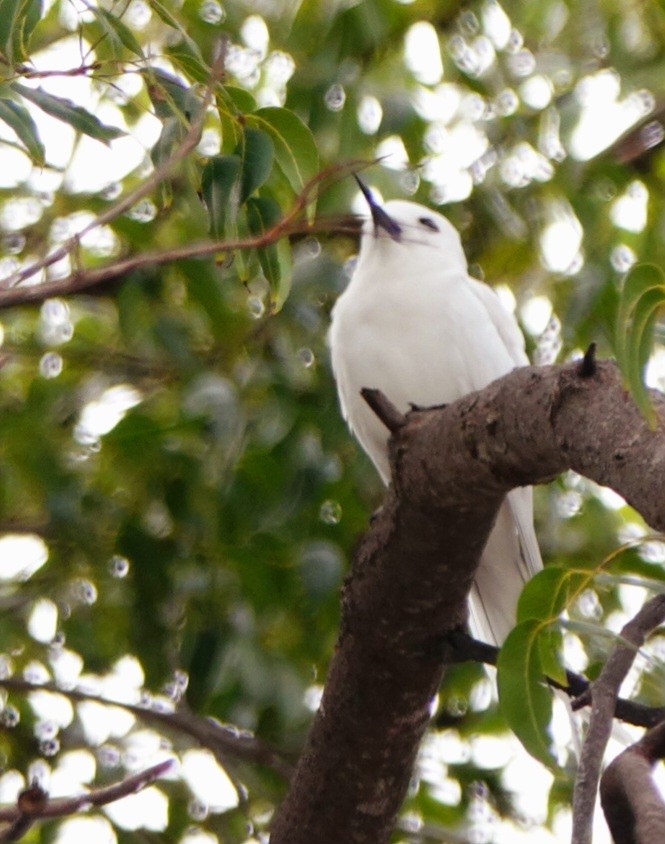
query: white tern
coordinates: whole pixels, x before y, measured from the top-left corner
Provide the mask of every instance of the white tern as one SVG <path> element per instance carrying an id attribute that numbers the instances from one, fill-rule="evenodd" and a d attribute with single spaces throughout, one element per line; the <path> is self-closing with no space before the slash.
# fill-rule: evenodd
<path id="1" fill-rule="evenodd" d="M 412 201 L 392 200 L 380 206 L 363 183 L 357 180 L 370 206 L 371 216 L 363 225 L 359 255 L 351 280 L 333 308 L 329 340 L 332 361 L 342 412 L 349 426 L 373 462 L 385 484 L 389 484 L 388 431 L 359 394 L 362 388 L 379 388 L 396 407 L 406 413 L 411 403 L 423 407 L 446 404 L 485 386 L 516 367 L 529 364 L 522 334 L 513 315 L 505 308 L 492 288 L 468 275 L 467 262 L 457 231 L 445 217 Z M 470 623 L 473 634 L 493 644 L 501 644 L 514 625 L 517 599 L 524 583 L 543 566 L 534 531 L 531 488 L 517 488 L 506 496 L 483 553 L 470 596 Z"/>

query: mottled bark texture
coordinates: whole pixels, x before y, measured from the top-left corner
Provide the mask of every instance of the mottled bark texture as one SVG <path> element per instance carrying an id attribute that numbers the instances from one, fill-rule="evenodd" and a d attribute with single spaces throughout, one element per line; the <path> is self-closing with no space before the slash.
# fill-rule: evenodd
<path id="1" fill-rule="evenodd" d="M 655 529 L 665 529 L 665 430 L 651 430 L 627 394 L 614 363 L 601 362 L 588 373 L 578 363 L 559 366 L 522 368 L 445 408 L 412 412 L 406 425 L 396 431 L 391 444 L 394 480 L 381 510 L 359 546 L 343 591 L 340 633 L 323 696 L 289 792 L 274 819 L 270 844 L 385 844 L 406 791 L 419 743 L 430 719 L 430 704 L 442 679 L 441 638 L 466 620 L 466 599 L 479 558 L 503 497 L 512 487 L 544 482 L 569 468 L 621 493 Z"/>
<path id="2" fill-rule="evenodd" d="M 654 766 L 658 760 L 665 758 L 665 721 L 649 731 L 644 737 L 613 760 L 602 777 L 600 789 L 602 806 L 615 844 L 654 844 L 665 841 L 665 807 L 659 790 L 656 786 L 651 775 Z"/>

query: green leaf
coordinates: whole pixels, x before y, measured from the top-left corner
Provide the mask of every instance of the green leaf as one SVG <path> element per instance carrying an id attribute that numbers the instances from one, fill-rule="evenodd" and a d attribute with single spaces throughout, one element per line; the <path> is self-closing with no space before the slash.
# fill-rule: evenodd
<path id="1" fill-rule="evenodd" d="M 198 82 L 205 83 L 209 82 L 211 75 L 211 70 L 206 64 L 195 42 L 188 38 L 184 38 L 178 44 L 168 47 L 166 53 L 176 66 L 188 76 Z"/>
<path id="2" fill-rule="evenodd" d="M 258 187 L 264 184 L 271 172 L 274 156 L 274 145 L 269 135 L 264 132 L 246 126 L 241 143 L 236 150 L 236 154 L 241 155 L 243 162 L 240 196 L 241 205 Z"/>
<path id="3" fill-rule="evenodd" d="M 176 115 L 185 116 L 190 106 L 190 89 L 183 85 L 175 76 L 156 68 L 150 68 L 141 71 L 145 81 L 149 97 L 157 115 L 161 119 L 166 119 Z"/>
<path id="4" fill-rule="evenodd" d="M 549 566 L 531 578 L 525 586 L 519 598 L 517 609 L 517 621 L 521 622 L 530 619 L 535 619 L 547 622 L 555 620 L 566 607 L 576 598 L 579 593 L 589 582 L 590 576 L 577 572 L 572 572 L 563 566 Z"/>
<path id="5" fill-rule="evenodd" d="M 149 4 L 151 8 L 163 22 L 185 35 L 185 31 L 180 23 L 171 13 L 165 5 L 158 0 L 148 0 Z"/>
<path id="6" fill-rule="evenodd" d="M 552 704 L 551 693 L 545 683 L 539 643 L 539 635 L 542 629 L 542 623 L 535 619 L 528 619 L 513 629 L 501 649 L 497 665 L 497 679 L 500 708 L 510 727 L 529 753 L 552 770 L 557 768 L 550 746 L 550 738 L 548 730 L 552 715 Z"/>
<path id="7" fill-rule="evenodd" d="M 206 66 L 196 42 L 191 38 L 186 29 L 164 4 L 159 0 L 148 0 L 150 7 L 166 24 L 180 33 L 183 40 L 168 52 L 171 57 L 177 63 L 188 73 L 193 70 L 192 77 L 201 81 L 207 81 L 211 73 Z M 201 74 L 201 68 L 205 68 L 205 78 L 200 79 L 197 74 Z M 189 69 L 185 66 L 189 63 Z"/>
<path id="8" fill-rule="evenodd" d="M 104 143 L 108 142 L 126 134 L 122 130 L 102 124 L 95 116 L 80 106 L 67 99 L 56 97 L 39 88 L 33 89 L 18 83 L 13 83 L 10 87 L 17 93 L 34 103 L 44 112 L 70 125 L 76 130 Z"/>
<path id="9" fill-rule="evenodd" d="M 211 158 L 203 170 L 202 179 L 202 193 L 208 212 L 210 223 L 210 232 L 212 236 L 219 239 L 223 237 L 228 219 L 235 219 L 238 205 L 239 183 L 242 163 L 240 157 L 236 155 L 220 155 Z"/>
<path id="10" fill-rule="evenodd" d="M 655 412 L 650 401 L 648 392 L 644 383 L 644 370 L 652 347 L 654 328 L 659 309 L 665 302 L 665 275 L 660 267 L 652 264 L 637 264 L 628 272 L 623 282 L 616 321 L 615 350 L 618 363 L 631 394 L 642 412 L 652 425 L 655 423 Z"/>
<path id="11" fill-rule="evenodd" d="M 93 6 L 89 6 L 89 10 L 93 13 L 108 36 L 116 49 L 120 52 L 119 47 L 123 46 L 132 53 L 144 59 L 143 50 L 130 29 L 124 24 L 122 20 L 104 9 L 98 8 Z"/>
<path id="12" fill-rule="evenodd" d="M 256 100 L 250 92 L 243 88 L 231 85 L 224 85 L 222 91 L 237 112 L 244 114 L 252 112 L 256 109 Z"/>
<path id="13" fill-rule="evenodd" d="M 29 40 L 36 25 L 42 17 L 43 11 L 42 0 L 0 0 L 0 52 L 4 53 L 10 64 L 21 61 L 25 61 L 28 57 Z"/>
<path id="14" fill-rule="evenodd" d="M 277 243 L 272 243 L 257 249 L 258 258 L 264 274 L 270 285 L 272 308 L 273 312 L 279 311 L 287 298 L 290 290 L 292 273 L 291 269 L 292 265 L 289 241 L 284 235 Z M 281 210 L 278 204 L 270 198 L 264 197 L 259 197 L 247 200 L 247 214 L 250 231 L 257 236 L 264 234 L 276 225 L 281 217 Z"/>
<path id="15" fill-rule="evenodd" d="M 567 679 L 566 671 L 561 658 L 563 643 L 563 637 L 561 631 L 550 625 L 550 626 L 543 628 L 538 636 L 537 642 L 539 651 L 539 656 L 544 676 L 556 681 L 562 685 L 567 685 Z"/>
<path id="16" fill-rule="evenodd" d="M 24 144 L 29 155 L 36 164 L 43 166 L 45 162 L 45 149 L 33 120 L 26 108 L 21 104 L 9 98 L 0 97 L 0 119 L 13 129 L 20 141 Z"/>
<path id="17" fill-rule="evenodd" d="M 247 123 L 262 129 L 270 135 L 274 143 L 276 161 L 295 193 L 301 192 L 303 188 L 316 174 L 319 168 L 319 156 L 313 134 L 297 115 L 288 109 L 275 107 L 264 107 L 247 116 Z"/>

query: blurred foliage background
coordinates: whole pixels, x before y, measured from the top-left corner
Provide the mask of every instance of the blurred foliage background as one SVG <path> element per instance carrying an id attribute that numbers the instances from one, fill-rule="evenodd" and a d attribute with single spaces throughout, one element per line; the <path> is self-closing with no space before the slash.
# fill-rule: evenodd
<path id="1" fill-rule="evenodd" d="M 665 11 L 662 2 L 523 3 L 363 0 L 359 2 L 202 0 L 2 0 L 0 12 L 0 288 L 12 288 L 34 262 L 74 237 L 153 173 L 182 143 L 213 68 L 222 68 L 197 148 L 127 210 L 81 237 L 77 247 L 27 280 L 47 282 L 151 250 L 171 250 L 210 237 L 233 239 L 260 232 L 292 207 L 302 186 L 319 168 L 351 160 L 381 158 L 364 176 L 381 197 L 410 196 L 443 209 L 461 232 L 472 273 L 494 285 L 521 321 L 534 362 L 565 360 L 596 340 L 601 356 L 612 353 L 613 321 L 621 278 L 637 260 L 663 264 L 664 200 Z M 350 235 L 319 232 L 270 248 L 147 264 L 79 294 L 3 307 L 0 378 L 0 688 L 19 675 L 35 683 L 49 679 L 168 711 L 178 704 L 255 734 L 294 760 L 304 739 L 335 642 L 339 589 L 355 544 L 381 498 L 381 485 L 340 419 L 325 346 L 329 311 L 352 269 L 356 243 Z M 510 741 L 483 668 L 464 665 L 448 674 L 395 841 L 560 841 L 569 822 L 570 781 L 545 771 Z M 46 699 L 8 689 L 0 716 L 0 801 L 12 801 L 21 783 L 36 777 L 54 794 L 120 778 L 168 752 L 184 755 L 194 745 L 180 733 L 53 696 Z M 265 840 L 271 810 L 286 785 L 269 767 L 228 759 L 227 771 L 239 788 L 224 799 L 203 789 L 201 773 L 160 783 L 132 808 L 34 827 L 30 840 L 134 841 L 151 830 L 155 840 L 241 844 Z M 546 563 L 596 566 L 621 544 L 645 537 L 646 526 L 616 495 L 569 474 L 537 494 L 537 528 Z M 564 649 L 572 668 L 594 672 L 609 644 L 599 625 L 615 630 L 663 578 L 664 544 L 649 540 L 616 559 L 569 610 Z M 339 177 L 319 193 L 316 217 L 363 211 L 353 179 Z M 633 680 L 634 694 L 662 705 L 663 675 L 651 653 Z M 665 352 L 656 347 L 648 369 L 650 384 L 664 386 Z"/>

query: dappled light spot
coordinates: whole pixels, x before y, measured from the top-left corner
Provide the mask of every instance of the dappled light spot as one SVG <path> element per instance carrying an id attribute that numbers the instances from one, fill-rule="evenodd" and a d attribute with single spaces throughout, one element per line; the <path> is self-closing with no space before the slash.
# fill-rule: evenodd
<path id="1" fill-rule="evenodd" d="M 105 814 L 119 827 L 128 831 L 142 829 L 157 832 L 163 831 L 168 825 L 168 799 L 159 788 L 152 786 L 135 793 L 128 795 L 103 807 Z"/>
<path id="2" fill-rule="evenodd" d="M 83 817 L 79 816 L 67 819 L 60 824 L 53 844 L 89 844 L 93 842 L 97 844 L 116 844 L 117 838 L 109 821 L 102 817 Z"/>
<path id="3" fill-rule="evenodd" d="M 40 598 L 33 603 L 26 625 L 29 633 L 35 640 L 44 643 L 51 642 L 55 636 L 57 628 L 58 618 L 58 609 L 56 604 L 51 600 L 47 598 Z"/>
<path id="4" fill-rule="evenodd" d="M 413 74 L 417 80 L 424 84 L 435 84 L 440 81 L 443 74 L 443 68 L 437 32 L 431 22 L 421 21 L 412 25 L 406 33 L 404 48 L 404 60 L 407 67 Z"/>
<path id="5" fill-rule="evenodd" d="M 182 756 L 182 776 L 196 798 L 209 807 L 211 812 L 221 813 L 237 806 L 239 802 L 238 793 L 223 768 L 218 764 L 210 751 L 194 749 L 185 752 Z"/>
<path id="6" fill-rule="evenodd" d="M 33 534 L 6 534 L 0 537 L 0 580 L 9 581 L 13 580 L 22 581 L 28 579 L 46 563 L 49 553 L 45 541 L 38 536 Z"/>
<path id="7" fill-rule="evenodd" d="M 128 384 L 120 384 L 104 390 L 98 398 L 87 403 L 82 410 L 74 432 L 75 439 L 82 444 L 93 442 L 111 431 L 124 417 L 127 411 L 139 404 L 143 397 L 139 390 Z"/>
<path id="8" fill-rule="evenodd" d="M 571 208 L 566 203 L 557 202 L 550 207 L 550 220 L 544 228 L 540 236 L 540 244 L 541 260 L 544 267 L 552 272 L 571 274 L 578 271 L 581 267 L 583 260 L 581 250 L 583 231 L 581 224 Z"/>
<path id="9" fill-rule="evenodd" d="M 629 184 L 624 193 L 613 202 L 610 213 L 611 220 L 617 226 L 631 232 L 640 232 L 645 228 L 647 221 L 647 213 L 649 194 L 643 182 L 635 180 Z"/>

